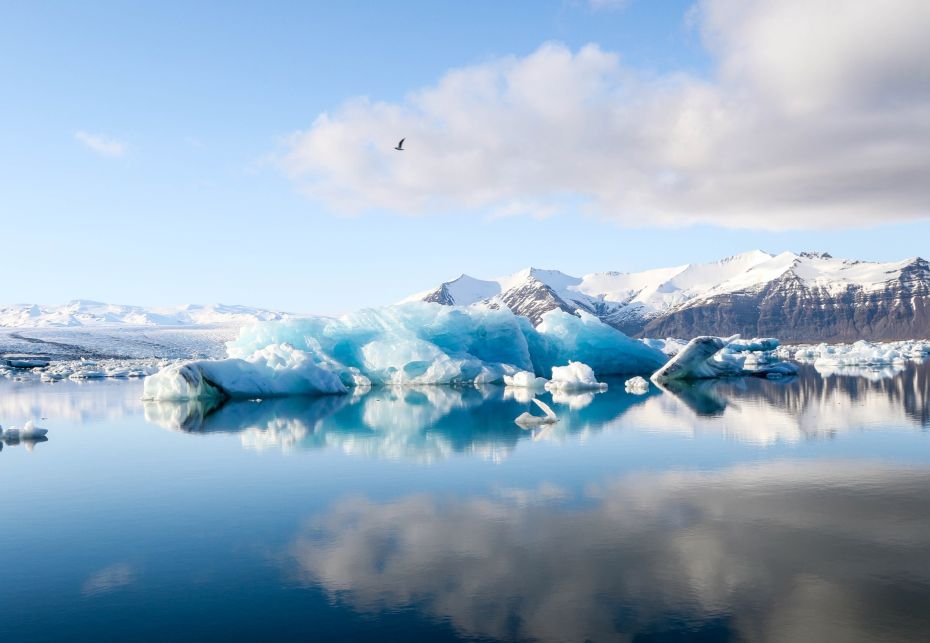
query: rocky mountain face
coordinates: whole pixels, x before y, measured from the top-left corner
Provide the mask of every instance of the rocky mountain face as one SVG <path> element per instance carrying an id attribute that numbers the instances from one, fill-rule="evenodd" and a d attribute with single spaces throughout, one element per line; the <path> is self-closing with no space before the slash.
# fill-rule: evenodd
<path id="1" fill-rule="evenodd" d="M 637 273 L 597 273 L 578 278 L 554 271 L 528 269 L 497 280 L 477 280 L 466 275 L 413 298 L 449 305 L 465 305 L 508 308 L 537 325 L 544 313 L 555 308 L 573 313 L 583 309 L 631 336 L 686 338 L 704 334 L 720 335 L 775 336 L 785 341 L 804 342 L 930 338 L 930 264 L 920 257 L 888 264 L 836 259 L 825 253 L 783 253 L 776 255 L 755 251 L 707 264 L 696 264 Z"/>

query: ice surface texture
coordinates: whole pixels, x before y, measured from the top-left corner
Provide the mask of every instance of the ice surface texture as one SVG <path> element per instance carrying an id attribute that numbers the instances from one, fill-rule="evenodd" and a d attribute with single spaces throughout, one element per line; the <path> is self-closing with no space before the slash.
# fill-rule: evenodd
<path id="1" fill-rule="evenodd" d="M 227 345 L 229 360 L 202 360 L 168 368 L 145 381 L 145 399 L 192 399 L 226 396 L 236 398 L 342 393 L 353 387 L 372 385 L 404 385 L 501 383 L 523 371 L 542 377 L 574 360 L 587 364 L 594 375 L 650 373 L 666 361 L 665 354 L 629 337 L 585 313 L 576 316 L 557 310 L 546 313 L 537 328 L 508 310 L 464 308 L 420 302 L 360 311 L 336 319 L 319 317 L 263 323 L 243 328 L 238 338 Z M 518 377 L 527 382 L 528 375 Z"/>

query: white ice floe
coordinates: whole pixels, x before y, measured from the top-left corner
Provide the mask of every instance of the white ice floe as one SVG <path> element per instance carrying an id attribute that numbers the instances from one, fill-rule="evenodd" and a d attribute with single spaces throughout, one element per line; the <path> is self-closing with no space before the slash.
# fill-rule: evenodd
<path id="1" fill-rule="evenodd" d="M 532 389 L 540 389 L 544 388 L 548 380 L 542 377 L 538 377 L 533 373 L 529 371 L 521 371 L 511 375 L 504 375 L 504 382 L 507 387 L 516 387 Z"/>
<path id="2" fill-rule="evenodd" d="M 585 312 L 577 316 L 556 309 L 545 314 L 536 329 L 526 319 L 506 310 L 459 308 L 421 302 L 376 309 L 367 309 L 338 318 L 308 318 L 243 327 L 238 339 L 228 344 L 229 360 L 188 362 L 185 368 L 173 366 L 146 380 L 145 399 L 188 399 L 215 396 L 218 391 L 229 397 L 340 393 L 357 386 L 506 383 L 508 376 L 511 382 L 536 384 L 536 374 L 568 368 L 554 387 L 601 388 L 593 374 L 652 372 L 667 358 L 660 352 L 630 338 Z M 586 364 L 584 378 L 571 374 L 572 367 L 556 367 L 570 360 L 582 358 Z"/>
<path id="3" fill-rule="evenodd" d="M 203 360 L 173 365 L 145 379 L 144 383 L 143 400 L 186 400 L 191 399 L 272 397 L 290 395 L 338 394 L 347 392 L 347 388 L 336 374 L 317 365 L 310 360 L 308 354 L 283 344 L 269 346 L 253 354 L 249 359 Z"/>
<path id="4" fill-rule="evenodd" d="M 636 376 L 625 381 L 625 388 L 626 392 L 641 395 L 647 393 L 650 385 L 648 380 L 640 376 Z"/>
<path id="5" fill-rule="evenodd" d="M 797 366 L 780 360 L 776 355 L 779 340 L 772 338 L 742 340 L 737 336 L 726 338 L 702 336 L 692 339 L 685 347 L 666 364 L 652 375 L 652 381 L 661 382 L 678 379 L 702 379 L 742 375 L 756 375 L 770 377 L 783 377 L 797 372 Z"/>
<path id="6" fill-rule="evenodd" d="M 888 342 L 870 342 L 862 340 L 851 344 L 825 344 L 795 347 L 793 358 L 802 362 L 811 362 L 817 367 L 867 366 L 873 365 L 903 364 L 911 360 L 921 360 L 930 356 L 930 340 L 911 340 Z"/>
<path id="7" fill-rule="evenodd" d="M 592 368 L 584 363 L 570 360 L 566 366 L 552 367 L 552 378 L 545 386 L 546 390 L 557 391 L 607 390 L 607 384 L 598 381 Z"/>
<path id="8" fill-rule="evenodd" d="M 558 422 L 558 418 L 552 409 L 545 403 L 533 397 L 532 401 L 544 412 L 545 416 L 537 416 L 533 415 L 528 412 L 523 413 L 514 420 L 519 426 L 536 426 L 546 424 L 552 424 Z"/>
<path id="9" fill-rule="evenodd" d="M 33 421 L 29 419 L 20 430 L 14 427 L 4 431 L 0 426 L 0 440 L 8 444 L 16 444 L 20 442 L 36 441 L 40 441 L 44 440 L 47 433 L 47 429 L 36 427 Z"/>

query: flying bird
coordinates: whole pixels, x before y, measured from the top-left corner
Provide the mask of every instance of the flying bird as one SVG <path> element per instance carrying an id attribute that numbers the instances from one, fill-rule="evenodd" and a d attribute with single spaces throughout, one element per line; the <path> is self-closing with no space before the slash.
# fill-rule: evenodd
<path id="1" fill-rule="evenodd" d="M 405 139 L 406 138 L 402 138 L 394 149 L 398 151 L 404 151 L 403 146 Z"/>

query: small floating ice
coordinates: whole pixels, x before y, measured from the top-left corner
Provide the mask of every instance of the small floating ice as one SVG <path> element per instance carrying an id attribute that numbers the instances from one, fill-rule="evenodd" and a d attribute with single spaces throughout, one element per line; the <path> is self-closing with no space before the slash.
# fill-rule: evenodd
<path id="1" fill-rule="evenodd" d="M 33 421 L 29 420 L 24 425 L 22 429 L 18 429 L 14 427 L 4 431 L 0 428 L 0 439 L 9 444 L 16 444 L 22 441 L 26 442 L 31 441 L 38 441 L 46 439 L 47 429 L 36 427 Z"/>
<path id="2" fill-rule="evenodd" d="M 528 412 L 523 413 L 515 419 L 515 423 L 521 426 L 535 426 L 548 424 L 552 424 L 558 422 L 558 418 L 552 409 L 545 403 L 533 397 L 532 401 L 546 414 L 543 416 L 537 416 L 533 415 Z"/>
<path id="3" fill-rule="evenodd" d="M 626 392 L 638 395 L 641 395 L 647 393 L 650 385 L 648 380 L 640 376 L 636 376 L 625 381 L 625 388 Z"/>
<path id="4" fill-rule="evenodd" d="M 794 353 L 794 359 L 804 362 L 813 362 L 816 367 L 874 366 L 879 365 L 903 364 L 910 360 L 920 360 L 930 356 L 930 340 L 915 340 L 884 342 L 871 342 L 862 340 L 851 344 L 824 344 L 798 347 Z"/>
<path id="5" fill-rule="evenodd" d="M 504 382 L 506 386 L 533 389 L 540 389 L 544 388 L 548 381 L 544 378 L 535 376 L 534 372 L 526 371 L 521 371 L 511 375 L 504 375 Z"/>
<path id="6" fill-rule="evenodd" d="M 607 390 L 607 384 L 598 382 L 591 367 L 581 362 L 569 361 L 568 365 L 552 367 L 552 378 L 544 387 L 550 391 L 560 391 Z"/>

